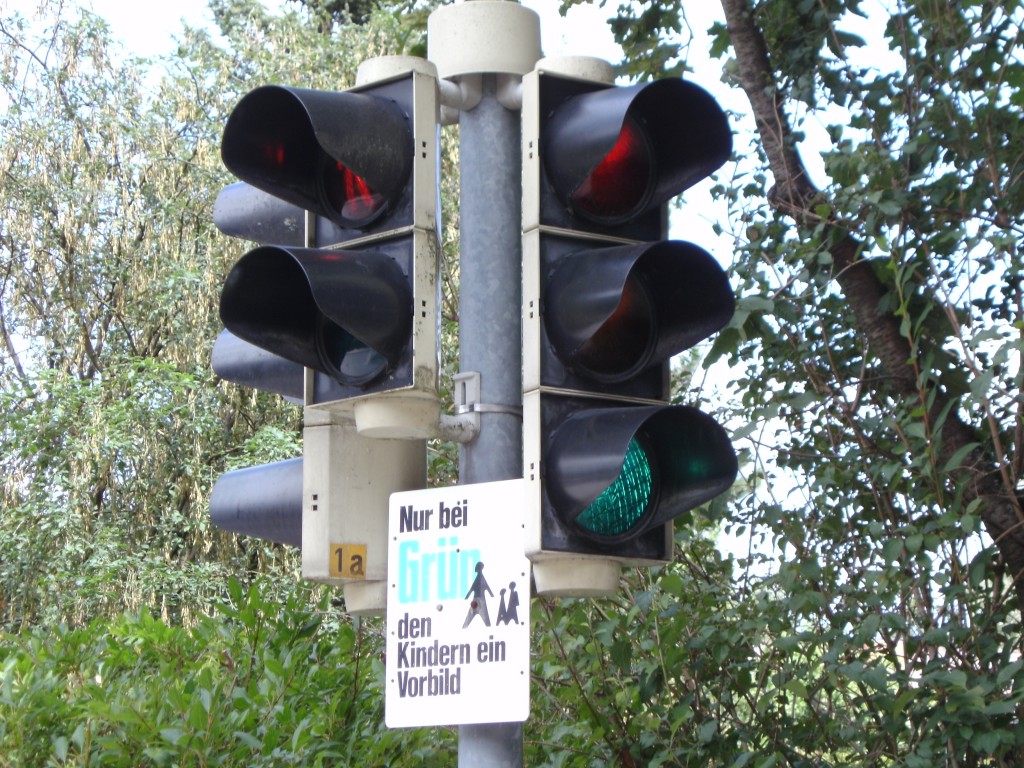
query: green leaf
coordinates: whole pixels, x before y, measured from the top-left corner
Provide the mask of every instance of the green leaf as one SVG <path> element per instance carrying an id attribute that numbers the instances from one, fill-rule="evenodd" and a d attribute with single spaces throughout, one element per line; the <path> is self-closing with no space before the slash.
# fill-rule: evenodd
<path id="1" fill-rule="evenodd" d="M 262 749 L 262 742 L 253 735 L 249 733 L 241 731 L 235 731 L 233 734 L 236 739 L 241 742 L 255 752 Z"/>
<path id="2" fill-rule="evenodd" d="M 159 733 L 162 738 L 169 743 L 176 746 L 179 745 L 186 736 L 185 732 L 178 728 L 166 728 L 160 730 Z"/>
<path id="3" fill-rule="evenodd" d="M 807 700 L 809 697 L 809 691 L 807 685 L 800 680 L 794 679 L 787 682 L 784 688 L 788 692 L 792 693 L 802 700 Z"/>
<path id="4" fill-rule="evenodd" d="M 963 464 L 964 459 L 979 447 L 979 443 L 968 443 L 960 448 L 951 456 L 942 469 L 943 472 L 949 472 L 958 468 Z"/>
<path id="5" fill-rule="evenodd" d="M 1003 685 L 1007 682 L 1016 677 L 1022 668 L 1024 668 L 1024 660 L 1019 659 L 1002 667 L 997 674 L 996 680 L 998 685 Z"/>
<path id="6" fill-rule="evenodd" d="M 713 739 L 717 733 L 719 724 L 716 719 L 711 719 L 703 722 L 699 727 L 697 732 L 697 736 L 700 742 L 707 743 Z"/>

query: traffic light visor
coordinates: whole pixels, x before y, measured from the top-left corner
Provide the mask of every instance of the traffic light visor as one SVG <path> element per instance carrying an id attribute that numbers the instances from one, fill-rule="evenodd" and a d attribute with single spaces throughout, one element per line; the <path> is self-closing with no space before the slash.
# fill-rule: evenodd
<path id="1" fill-rule="evenodd" d="M 728 159 L 733 142 L 725 114 L 714 99 L 700 87 L 683 80 L 667 79 L 634 86 L 603 88 L 573 96 L 556 107 L 548 119 L 542 138 L 544 164 L 549 180 L 559 197 L 574 214 L 598 224 L 610 226 L 625 223 L 659 206 L 715 171 Z"/>
<path id="2" fill-rule="evenodd" d="M 727 323 L 734 313 L 735 299 L 726 275 L 712 256 L 694 244 L 676 241 L 659 242 L 580 251 L 562 256 L 553 268 L 545 288 L 542 307 L 546 332 L 560 360 L 578 375 L 598 382 L 622 382 L 711 336 Z"/>
<path id="3" fill-rule="evenodd" d="M 301 402 L 304 395 L 304 372 L 302 366 L 273 354 L 233 335 L 230 331 L 224 330 L 217 338 L 212 351 L 212 367 L 216 374 L 225 380 L 262 390 L 277 393 L 296 402 Z"/>
<path id="4" fill-rule="evenodd" d="M 353 228 L 366 227 L 394 206 L 412 172 L 413 139 L 407 116 L 393 100 L 367 94 L 344 92 L 326 92 L 266 85 L 247 93 L 233 110 L 226 125 L 221 147 L 224 164 L 239 178 L 275 196 L 326 217 L 343 226 Z"/>
<path id="5" fill-rule="evenodd" d="M 222 475 L 215 484 L 210 496 L 210 512 L 213 523 L 221 529 L 245 535 L 294 546 L 301 546 L 303 475 L 301 457 L 266 465 L 235 470 Z"/>
<path id="6" fill-rule="evenodd" d="M 266 246 L 249 252 L 238 261 L 227 277 L 221 297 L 220 314 L 225 327 L 237 336 L 276 355 L 327 374 L 345 386 L 364 387 L 376 381 L 395 366 L 409 342 L 412 323 L 412 293 L 401 267 L 389 255 L 373 252 L 289 248 Z"/>
<path id="7" fill-rule="evenodd" d="M 646 406 L 638 407 L 595 408 L 574 412 L 554 430 L 545 462 L 546 486 L 550 500 L 560 518 L 587 539 L 610 544 L 637 537 L 728 490 L 738 471 L 737 458 L 725 431 L 708 415 L 688 406 Z"/>

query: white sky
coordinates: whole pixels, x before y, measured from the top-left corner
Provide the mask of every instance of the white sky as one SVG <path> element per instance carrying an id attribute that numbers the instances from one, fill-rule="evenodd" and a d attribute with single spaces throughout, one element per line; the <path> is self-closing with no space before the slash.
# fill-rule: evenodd
<path id="1" fill-rule="evenodd" d="M 213 18 L 206 0 L 174 0 L 170 2 L 140 2 L 136 0 L 79 0 L 78 5 L 89 8 L 108 21 L 115 38 L 121 39 L 132 53 L 149 56 L 172 52 L 174 46 L 173 39 L 182 29 L 182 19 L 192 26 L 213 26 Z M 599 56 L 615 61 L 620 55 L 605 21 L 610 11 L 594 4 L 573 7 L 565 21 L 558 14 L 559 0 L 523 0 L 522 4 L 538 12 L 542 19 L 542 45 L 546 55 L 582 54 Z M 29 17 L 35 13 L 39 0 L 0 0 L 0 9 L 17 11 Z M 278 4 L 276 0 L 263 0 L 270 7 Z M 292 6 L 282 0 L 281 5 Z"/>
<path id="2" fill-rule="evenodd" d="M 109 23 L 114 37 L 122 42 L 130 53 L 149 57 L 172 53 L 185 21 L 192 26 L 213 26 L 213 18 L 205 0 L 172 0 L 168 2 L 141 2 L 137 0 L 67 0 L 68 4 L 90 7 Z M 541 17 L 542 45 L 545 55 L 594 55 L 616 63 L 621 57 L 621 51 L 614 43 L 606 20 L 615 10 L 617 3 L 602 4 L 595 2 L 574 6 L 565 19 L 558 14 L 559 0 L 522 0 L 522 4 L 535 10 Z M 695 72 L 689 78 L 711 92 L 727 112 L 739 117 L 733 119 L 736 154 L 741 157 L 751 155 L 750 138 L 754 133 L 751 119 L 741 120 L 750 111 L 745 96 L 738 87 L 726 87 L 721 81 L 722 61 L 709 58 L 705 30 L 723 14 L 717 2 L 686 4 L 687 21 L 697 37 L 687 53 L 687 62 Z M 684 197 L 685 210 L 673 216 L 671 236 L 696 242 L 710 252 L 726 267 L 731 263 L 733 244 L 730 237 L 714 235 L 714 223 L 728 224 L 724 204 L 712 204 L 708 191 L 711 185 L 709 181 L 690 189 Z M 808 120 L 800 127 L 808 137 L 801 145 L 802 155 L 814 181 L 823 189 L 828 183 L 818 151 L 829 144 L 823 121 Z M 844 27 L 880 43 L 879 18 L 866 22 L 853 18 L 844 19 Z M 0 0 L 0 12 L 15 10 L 29 17 L 34 16 L 40 0 Z M 877 42 L 862 51 L 866 55 L 884 57 L 889 51 Z M 292 7 L 292 3 L 285 0 L 262 0 L 266 5 Z M 884 19 L 885 0 L 876 0 L 877 7 L 871 9 Z"/>
<path id="3" fill-rule="evenodd" d="M 172 53 L 184 22 L 196 27 L 213 26 L 213 17 L 205 0 L 182 0 L 142 3 L 137 0 L 76 0 L 80 6 L 89 7 L 109 23 L 114 38 L 120 40 L 130 53 L 148 57 Z M 557 11 L 561 0 L 522 0 L 523 5 L 536 11 L 541 17 L 542 48 L 545 55 L 586 55 L 604 58 L 614 63 L 621 59 L 621 50 L 614 42 L 606 20 L 617 6 L 592 3 L 574 6 L 564 19 Z M 712 228 L 714 222 L 725 223 L 726 213 L 724 206 L 711 206 L 709 191 L 711 184 L 710 180 L 689 191 L 685 197 L 694 203 L 691 215 L 673 217 L 673 237 L 697 242 L 726 266 L 732 261 L 732 239 L 715 235 Z M 727 110 L 744 111 L 745 101 L 740 89 L 726 89 L 720 81 L 722 63 L 707 56 L 708 45 L 699 43 L 690 47 L 689 62 L 696 70 L 692 79 L 713 93 Z M 717 3 L 703 3 L 687 9 L 688 18 L 695 31 L 702 34 L 722 12 Z M 40 0 L 0 0 L 0 9 L 5 6 L 31 17 Z M 284 0 L 263 0 L 265 5 L 290 7 L 294 4 Z"/>

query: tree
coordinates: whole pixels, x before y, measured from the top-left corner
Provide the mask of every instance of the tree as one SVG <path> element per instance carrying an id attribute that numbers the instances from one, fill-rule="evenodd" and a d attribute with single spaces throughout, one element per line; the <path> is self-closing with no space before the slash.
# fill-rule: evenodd
<path id="1" fill-rule="evenodd" d="M 827 163 L 837 182 L 835 195 L 816 189 L 796 150 L 796 138 L 782 107 L 787 89 L 797 98 L 803 85 L 784 58 L 781 85 L 770 60 L 768 45 L 748 1 L 723 0 L 727 29 L 735 51 L 739 82 L 749 98 L 775 185 L 767 196 L 774 209 L 794 223 L 797 235 L 816 244 L 823 276 L 837 284 L 851 310 L 859 345 L 874 359 L 875 377 L 858 385 L 897 406 L 906 417 L 901 430 L 922 440 L 905 440 L 903 467 L 924 475 L 935 498 L 900 512 L 910 522 L 921 507 L 950 506 L 976 511 L 1000 553 L 1019 607 L 1024 604 L 1024 514 L 1018 489 L 1021 466 L 1021 401 L 1014 394 L 1020 352 L 1013 324 L 1020 321 L 1019 255 L 1021 180 L 1014 98 L 1024 73 L 1014 62 L 1020 28 L 1011 5 L 977 4 L 972 8 L 911 2 L 891 18 L 886 31 L 908 65 L 904 77 L 881 77 L 857 94 L 855 71 L 841 63 L 827 68 L 821 55 L 817 99 L 852 100 L 876 146 L 870 149 L 842 139 L 840 125 L 832 131 L 838 142 Z M 764 6 L 764 26 L 774 15 L 789 16 L 771 27 L 779 38 L 774 49 L 813 58 L 815 47 L 793 45 L 811 27 L 817 47 L 841 51 L 857 40 L 837 34 L 832 21 L 847 9 L 837 3 L 796 15 L 780 4 Z M 963 290 L 986 273 L 992 276 L 984 293 Z M 860 421 L 855 406 L 845 421 Z"/>
<path id="2" fill-rule="evenodd" d="M 719 182 L 730 207 L 740 311 L 710 352 L 729 361 L 736 437 L 756 447 L 751 492 L 709 509 L 707 527 L 678 528 L 678 563 L 651 572 L 630 573 L 622 595 L 604 603 L 543 601 L 537 607 L 534 714 L 525 731 L 530 765 L 967 766 L 1020 764 L 1024 745 L 1024 661 L 1020 657 L 1019 484 L 1024 439 L 1020 398 L 1020 12 L 1019 2 L 903 0 L 882 19 L 895 66 L 873 69 L 858 58 L 858 0 L 725 0 L 722 21 L 713 28 L 712 50 L 726 57 L 726 76 L 749 95 L 759 151 Z M 364 25 L 327 27 L 306 13 L 274 15 L 252 0 L 214 0 L 226 44 L 199 30 L 186 31 L 179 55 L 162 78 L 123 57 L 91 14 L 68 16 L 58 3 L 33 27 L 15 15 L 0 18 L 0 620 L 5 626 L 37 625 L 18 643 L 0 643 L 0 699 L 50 713 L 69 680 L 89 684 L 109 663 L 104 616 L 147 606 L 170 624 L 202 624 L 199 635 L 175 634 L 173 645 L 203 658 L 199 678 L 234 687 L 237 656 L 194 651 L 197 638 L 310 663 L 313 676 L 323 646 L 301 627 L 293 644 L 261 644 L 263 597 L 257 612 L 235 596 L 236 624 L 207 623 L 196 618 L 226 593 L 229 574 L 277 571 L 269 591 L 294 589 L 293 563 L 279 549 L 238 541 L 209 530 L 205 505 L 211 482 L 225 468 L 295 454 L 299 412 L 275 399 L 216 382 L 208 366 L 219 281 L 244 246 L 212 232 L 209 213 L 214 194 L 228 180 L 215 153 L 226 114 L 239 95 L 257 82 L 299 83 L 324 88 L 349 83 L 357 61 L 419 44 L 419 33 L 379 8 Z M 627 5 L 614 25 L 627 49 L 629 75 L 681 73 L 686 42 L 682 0 Z M 103 719 L 111 747 L 131 760 L 149 749 L 193 748 L 176 727 L 138 736 L 128 756 L 118 718 Z M 43 756 L 80 748 L 77 730 L 19 720 L 26 744 Z M 814 184 L 800 154 L 802 130 L 826 123 L 832 145 L 823 153 L 827 181 Z M 198 718 L 191 678 L 168 661 L 170 680 L 145 689 L 178 690 L 182 708 L 163 709 L 165 720 L 181 720 L 181 711 Z M 706 531 L 753 531 L 746 557 L 724 557 L 711 545 Z M 263 690 L 239 717 L 276 729 L 276 695 Z M 86 628 L 76 666 L 51 630 L 59 621 Z M 77 705 L 83 724 L 112 712 L 88 697 Z M 219 730 L 217 743 L 245 754 L 249 739 Z M 143 619 L 123 633 L 159 638 L 163 627 Z M 150 671 L 121 655 L 129 687 Z M 105 695 L 135 713 L 136 688 Z M 380 740 L 381 751 L 403 748 L 402 737 Z M 360 663 L 381 652 L 370 636 Z M 457 232 L 457 215 L 446 213 L 446 233 Z M 458 321 L 449 304 L 446 332 Z"/>
<path id="3" fill-rule="evenodd" d="M 188 622 L 222 594 L 231 572 L 292 572 L 296 560 L 279 548 L 233 538 L 211 528 L 206 504 L 212 484 L 224 469 L 298 455 L 301 409 L 217 381 L 209 365 L 210 348 L 220 329 L 216 302 L 223 276 L 245 247 L 214 231 L 211 213 L 214 197 L 230 180 L 219 159 L 219 140 L 226 114 L 243 92 L 261 82 L 291 82 L 319 88 L 342 88 L 353 81 L 358 61 L 399 50 L 412 34 L 395 14 L 375 13 L 360 27 L 351 24 L 324 35 L 309 14 L 270 15 L 258 1 L 218 0 L 212 4 L 226 43 L 201 30 L 185 30 L 176 57 L 158 66 L 126 56 L 97 16 L 49 2 L 31 23 L 16 14 L 0 17 L 0 125 L 4 138 L 0 156 L 0 344 L 0 398 L 5 416 L 0 425 L 3 514 L 0 518 L 0 627 L 85 619 L 148 605 L 170 620 Z"/>
<path id="4" fill-rule="evenodd" d="M 102 21 L 88 14 L 68 19 L 51 7 L 34 28 L 19 16 L 4 17 L 0 30 L 5 139 L 0 158 L 4 174 L 0 255 L 2 336 L 6 349 L 0 380 L 5 417 L 2 427 L 4 514 L 0 539 L 1 622 L 8 624 L 86 617 L 99 610 L 146 600 L 177 614 L 181 597 L 204 595 L 203 581 L 213 569 L 202 560 L 215 546 L 197 512 L 209 475 L 208 458 L 224 450 L 217 395 L 198 362 L 201 338 L 212 327 L 209 301 L 216 267 L 202 211 L 185 203 L 190 194 L 202 201 L 210 192 L 212 152 L 180 127 L 197 128 L 195 117 L 210 107 L 210 96 L 192 88 L 192 98 L 148 102 L 143 85 L 144 68 L 112 51 Z M 171 562 L 194 574 L 187 587 L 163 570 Z"/>
<path id="5" fill-rule="evenodd" d="M 713 351 L 730 359 L 736 395 L 736 435 L 753 439 L 762 463 L 759 489 L 729 511 L 726 528 L 750 527 L 755 541 L 726 617 L 704 619 L 708 633 L 743 627 L 734 612 L 760 600 L 767 632 L 748 648 L 747 663 L 765 675 L 750 706 L 775 708 L 790 724 L 777 730 L 779 747 L 760 745 L 755 754 L 787 764 L 1017 765 L 1021 742 L 1020 612 L 1024 601 L 1024 531 L 1020 489 L 1024 462 L 1024 402 L 1021 398 L 1022 263 L 1018 245 L 1022 231 L 1021 6 L 1018 2 L 939 3 L 911 0 L 876 6 L 853 0 L 723 0 L 721 20 L 711 30 L 711 49 L 725 60 L 725 80 L 743 90 L 749 102 L 756 153 L 720 182 L 719 192 L 731 205 L 740 311 Z M 626 51 L 624 72 L 634 76 L 680 75 L 685 68 L 685 3 L 657 0 L 621 7 L 613 26 Z M 821 153 L 826 181 L 816 184 L 804 158 L 804 133 L 824 124 L 831 144 Z M 751 721 L 737 711 L 733 725 Z"/>

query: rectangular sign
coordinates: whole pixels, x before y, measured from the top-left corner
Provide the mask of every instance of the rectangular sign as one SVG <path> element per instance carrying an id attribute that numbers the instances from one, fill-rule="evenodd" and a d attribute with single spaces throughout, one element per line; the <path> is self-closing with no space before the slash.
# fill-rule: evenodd
<path id="1" fill-rule="evenodd" d="M 328 561 L 329 567 L 329 574 L 332 578 L 349 579 L 357 580 L 366 578 L 367 545 L 363 543 L 343 544 L 331 543 Z"/>
<path id="2" fill-rule="evenodd" d="M 431 726 L 525 721 L 529 713 L 530 564 L 524 553 L 525 480 L 515 480 L 395 493 L 390 497 L 389 522 L 385 721 L 389 727 Z"/>

